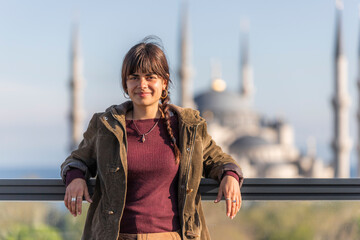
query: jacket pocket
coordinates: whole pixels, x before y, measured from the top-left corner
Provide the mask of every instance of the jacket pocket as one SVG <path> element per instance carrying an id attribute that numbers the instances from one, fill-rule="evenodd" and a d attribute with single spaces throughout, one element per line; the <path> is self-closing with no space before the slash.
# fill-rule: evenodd
<path id="1" fill-rule="evenodd" d="M 193 239 L 197 240 L 200 239 L 201 227 L 201 223 L 199 215 L 196 209 L 194 215 L 190 215 L 187 220 L 186 223 L 185 234 L 188 239 Z"/>
<path id="2" fill-rule="evenodd" d="M 106 208 L 104 205 L 103 198 L 100 198 L 99 202 L 95 210 L 92 218 L 91 229 L 90 229 L 92 233 L 93 236 L 100 236 L 106 233 L 108 227 L 106 223 L 107 223 L 107 219 Z"/>

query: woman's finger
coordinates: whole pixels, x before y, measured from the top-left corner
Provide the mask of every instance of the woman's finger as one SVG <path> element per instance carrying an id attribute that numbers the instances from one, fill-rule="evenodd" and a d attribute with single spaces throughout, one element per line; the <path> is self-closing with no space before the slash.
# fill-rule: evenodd
<path id="1" fill-rule="evenodd" d="M 71 213 L 72 213 L 71 210 L 71 196 L 69 193 L 67 201 L 68 209 L 70 212 Z"/>
<path id="2" fill-rule="evenodd" d="M 227 196 L 229 197 L 225 197 L 226 203 L 226 214 L 229 218 L 230 217 L 232 204 L 231 199 L 231 197 Z"/>
<path id="3" fill-rule="evenodd" d="M 77 209 L 76 210 L 77 215 L 81 215 L 82 209 L 82 202 L 83 198 L 82 196 L 78 196 L 76 200 Z"/>
<path id="4" fill-rule="evenodd" d="M 71 207 L 70 211 L 75 217 L 76 215 L 76 197 L 75 195 L 71 195 L 70 201 L 70 205 Z"/>
<path id="5" fill-rule="evenodd" d="M 215 203 L 221 202 L 220 201 L 223 195 L 222 188 L 221 184 L 218 191 L 218 193 L 217 197 L 214 202 Z"/>
<path id="6" fill-rule="evenodd" d="M 89 188 L 85 187 L 85 193 L 84 194 L 85 200 L 89 202 L 90 203 L 92 203 L 92 199 L 91 199 L 89 194 L 88 189 Z"/>
<path id="7" fill-rule="evenodd" d="M 235 196 L 233 196 L 231 202 L 231 213 L 230 218 L 232 219 L 234 218 L 236 214 L 236 211 L 237 207 L 236 209 L 237 200 Z"/>
<path id="8" fill-rule="evenodd" d="M 241 193 L 239 193 L 239 200 L 238 207 L 237 211 L 239 211 L 241 207 L 242 203 L 242 200 Z"/>
<path id="9" fill-rule="evenodd" d="M 241 198 L 237 197 L 236 208 L 236 213 L 235 214 L 237 214 L 237 212 L 238 212 L 240 208 L 240 203 L 241 205 L 240 200 L 240 199 Z"/>
<path id="10" fill-rule="evenodd" d="M 64 204 L 66 207 L 67 209 L 68 207 L 68 194 L 66 189 L 64 199 Z"/>

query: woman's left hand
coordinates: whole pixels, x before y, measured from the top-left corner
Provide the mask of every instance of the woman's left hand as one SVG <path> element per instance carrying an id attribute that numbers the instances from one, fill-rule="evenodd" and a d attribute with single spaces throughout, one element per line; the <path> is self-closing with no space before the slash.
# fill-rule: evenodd
<path id="1" fill-rule="evenodd" d="M 229 218 L 233 219 L 238 211 L 240 210 L 241 204 L 242 198 L 241 200 L 241 195 L 239 183 L 235 178 L 229 175 L 226 175 L 222 180 L 220 184 L 219 189 L 218 195 L 215 201 L 213 202 L 217 203 L 221 201 L 222 196 L 224 196 L 226 201 L 226 213 Z"/>

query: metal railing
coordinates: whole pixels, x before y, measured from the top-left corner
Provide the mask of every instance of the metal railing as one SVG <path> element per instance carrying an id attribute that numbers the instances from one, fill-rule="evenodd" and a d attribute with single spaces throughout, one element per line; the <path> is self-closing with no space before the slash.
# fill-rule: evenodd
<path id="1" fill-rule="evenodd" d="M 286 179 L 264 178 L 254 178 L 250 179 L 245 179 L 241 190 L 243 200 L 360 200 L 360 179 L 356 178 L 340 179 L 324 179 L 306 178 Z M 0 179 L 0 201 L 60 201 L 64 199 L 65 187 L 61 179 Z M 218 183 L 210 179 L 201 179 L 200 190 L 203 200 L 214 200 L 218 192 Z M 95 180 L 91 179 L 88 184 L 91 195 L 95 184 Z"/>

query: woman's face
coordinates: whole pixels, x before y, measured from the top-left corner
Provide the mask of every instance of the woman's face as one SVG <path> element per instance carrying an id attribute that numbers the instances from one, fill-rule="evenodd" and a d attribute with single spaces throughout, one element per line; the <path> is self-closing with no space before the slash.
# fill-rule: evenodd
<path id="1" fill-rule="evenodd" d="M 159 100 L 161 96 L 162 91 L 166 89 L 166 84 L 164 79 L 154 73 L 145 73 L 138 71 L 127 77 L 126 83 L 127 87 L 127 92 L 129 96 L 133 102 L 133 104 L 139 107 L 158 107 Z"/>

